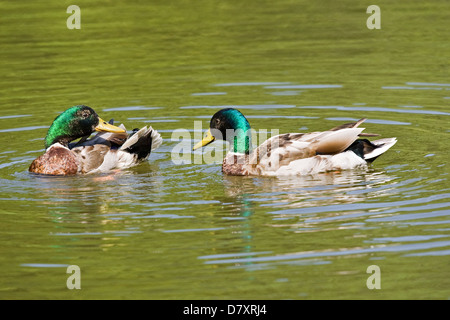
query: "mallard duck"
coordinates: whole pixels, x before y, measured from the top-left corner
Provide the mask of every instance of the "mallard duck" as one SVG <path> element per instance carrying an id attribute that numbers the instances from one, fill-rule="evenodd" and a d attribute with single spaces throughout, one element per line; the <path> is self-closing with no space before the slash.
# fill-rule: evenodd
<path id="1" fill-rule="evenodd" d="M 225 157 L 222 164 L 222 172 L 229 175 L 257 175 L 268 176 L 313 174 L 322 172 L 351 169 L 366 166 L 396 143 L 396 138 L 390 138 L 371 141 L 365 138 L 357 139 L 361 137 L 378 136 L 378 134 L 361 133 L 365 129 L 357 127 L 367 119 L 365 117 L 354 123 L 347 123 L 323 132 L 301 133 L 289 133 L 277 135 L 265 141 L 254 150 L 250 150 L 251 140 L 251 127 L 244 115 L 235 108 L 226 108 L 215 113 L 211 119 L 210 126 L 203 139 L 194 146 L 193 150 L 207 145 L 216 140 L 227 140 L 230 145 L 230 150 Z"/>
<path id="2" fill-rule="evenodd" d="M 134 166 L 147 159 L 152 151 L 161 145 L 162 139 L 159 133 L 151 127 L 145 127 L 139 130 L 136 129 L 129 135 L 123 125 L 114 126 L 111 119 L 109 123 L 101 119 L 93 109 L 84 105 L 79 105 L 70 108 L 59 115 L 52 123 L 45 138 L 45 144 L 46 152 L 31 163 L 29 171 L 36 174 L 53 175 L 69 175 L 99 172 L 106 172 L 113 169 L 122 169 Z M 99 133 L 92 138 L 88 139 L 95 131 Z M 70 143 L 78 138 L 82 138 L 78 142 Z"/>

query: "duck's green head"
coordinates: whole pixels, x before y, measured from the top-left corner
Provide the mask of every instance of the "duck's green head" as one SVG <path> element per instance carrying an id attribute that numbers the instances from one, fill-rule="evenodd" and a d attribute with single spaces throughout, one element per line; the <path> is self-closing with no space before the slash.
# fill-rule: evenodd
<path id="1" fill-rule="evenodd" d="M 45 141 L 45 147 L 47 148 L 56 143 L 59 143 L 67 147 L 69 142 L 79 138 L 91 135 L 94 131 L 109 132 L 123 133 L 125 130 L 107 123 L 99 117 L 93 109 L 84 105 L 78 105 L 80 106 L 75 106 L 68 109 L 59 115 L 53 122 L 48 131 Z"/>
<path id="2" fill-rule="evenodd" d="M 250 140 L 251 128 L 249 123 L 243 114 L 239 110 L 232 108 L 227 108 L 219 111 L 212 116 L 210 123 L 210 127 L 202 141 L 196 144 L 193 149 L 194 150 L 207 145 L 215 140 L 225 140 L 229 142 L 233 152 L 248 154 L 250 149 Z"/>

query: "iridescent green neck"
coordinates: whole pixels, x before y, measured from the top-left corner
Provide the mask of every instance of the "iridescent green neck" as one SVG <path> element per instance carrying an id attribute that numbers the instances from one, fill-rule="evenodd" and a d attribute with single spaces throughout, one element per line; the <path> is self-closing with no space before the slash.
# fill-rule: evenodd
<path id="1" fill-rule="evenodd" d="M 229 141 L 231 146 L 232 146 L 232 152 L 239 153 L 248 154 L 250 151 L 250 128 L 246 129 L 236 129 L 233 135 L 232 141 Z"/>
<path id="2" fill-rule="evenodd" d="M 232 130 L 231 134 L 227 134 L 227 140 L 232 148 L 231 152 L 247 154 L 250 152 L 251 138 L 251 129 L 250 125 L 245 117 L 238 111 L 232 108 L 227 116 L 227 117 Z"/>

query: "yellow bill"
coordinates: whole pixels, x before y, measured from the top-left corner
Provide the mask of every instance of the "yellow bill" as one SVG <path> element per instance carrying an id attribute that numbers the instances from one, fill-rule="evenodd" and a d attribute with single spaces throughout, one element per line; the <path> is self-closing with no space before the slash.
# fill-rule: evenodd
<path id="1" fill-rule="evenodd" d="M 123 129 L 119 127 L 112 125 L 105 121 L 100 118 L 99 119 L 99 123 L 96 128 L 95 126 L 95 131 L 104 132 L 123 133 L 127 132 Z"/>
<path id="2" fill-rule="evenodd" d="M 215 140 L 214 135 L 213 137 L 209 128 L 204 138 L 193 147 L 193 150 L 195 150 L 201 147 L 205 146 L 209 144 Z"/>

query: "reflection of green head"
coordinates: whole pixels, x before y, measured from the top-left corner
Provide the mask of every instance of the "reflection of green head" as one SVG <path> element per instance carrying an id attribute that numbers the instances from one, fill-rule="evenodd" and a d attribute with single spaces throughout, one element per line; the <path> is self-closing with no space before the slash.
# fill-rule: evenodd
<path id="1" fill-rule="evenodd" d="M 248 154 L 250 149 L 251 126 L 243 114 L 236 109 L 230 108 L 219 110 L 213 117 L 210 122 L 210 130 L 212 135 L 216 138 L 228 141 L 232 147 L 233 152 Z"/>

